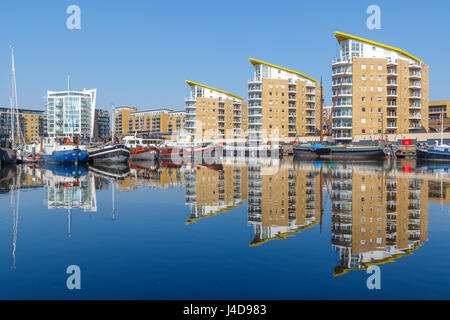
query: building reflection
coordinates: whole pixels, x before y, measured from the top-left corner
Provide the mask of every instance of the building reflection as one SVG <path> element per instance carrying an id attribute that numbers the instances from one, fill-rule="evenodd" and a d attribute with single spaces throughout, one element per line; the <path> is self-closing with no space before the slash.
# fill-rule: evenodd
<path id="1" fill-rule="evenodd" d="M 185 203 L 189 209 L 187 224 L 233 210 L 248 201 L 248 222 L 253 230 L 253 239 L 249 246 L 256 246 L 277 239 L 284 239 L 312 227 L 331 232 L 331 248 L 336 251 L 337 260 L 333 267 L 335 276 L 344 274 L 350 270 L 363 270 L 374 264 L 392 262 L 405 255 L 413 254 L 428 238 L 428 202 L 450 203 L 450 173 L 437 165 L 423 164 L 408 160 L 391 163 L 383 162 L 295 161 L 288 158 L 283 160 L 243 161 L 224 161 L 219 165 L 194 164 L 181 166 L 166 162 L 144 162 L 121 166 L 94 167 L 34 166 L 0 167 L 0 193 L 16 192 L 17 204 L 20 203 L 18 189 L 45 188 L 47 209 L 63 209 L 68 214 L 68 232 L 71 236 L 71 210 L 79 209 L 89 212 L 98 212 L 96 190 L 111 188 L 112 216 L 115 220 L 115 190 L 132 191 L 141 188 L 185 188 Z M 331 200 L 331 210 L 324 210 L 324 205 Z M 13 212 L 13 221 L 18 221 L 18 209 Z M 15 240 L 17 236 L 17 222 L 13 226 Z"/>
<path id="2" fill-rule="evenodd" d="M 142 161 L 130 164 L 130 174 L 125 178 L 115 183 L 120 191 L 132 191 L 141 188 L 165 188 L 184 187 L 184 171 L 187 169 L 179 165 L 173 164 L 169 162 L 159 161 Z"/>
<path id="3" fill-rule="evenodd" d="M 243 205 L 244 201 L 247 197 L 247 166 L 244 164 L 227 164 L 211 166 L 198 164 L 185 171 L 186 195 L 186 203 L 190 208 L 190 216 L 187 220 L 187 224 L 192 223 L 199 219 L 209 217 L 221 213 L 229 211 L 237 206 Z"/>
<path id="4" fill-rule="evenodd" d="M 249 180 L 248 221 L 254 228 L 254 238 L 250 246 L 259 245 L 270 240 L 285 238 L 291 234 L 313 226 L 320 221 L 322 206 L 321 172 L 311 166 L 294 168 L 293 159 L 280 161 L 279 165 L 249 164 L 248 174 Z"/>
<path id="5" fill-rule="evenodd" d="M 400 177 L 375 167 L 375 169 L 362 168 L 357 165 L 348 165 L 328 170 L 328 184 L 331 188 L 330 196 L 332 200 L 331 227 L 332 236 L 331 240 L 332 246 L 338 253 L 338 263 L 333 274 L 337 276 L 343 274 L 350 270 L 359 270 L 366 269 L 371 265 L 392 262 L 397 258 L 410 254 L 419 247 L 428 239 L 428 181 L 410 177 Z"/>

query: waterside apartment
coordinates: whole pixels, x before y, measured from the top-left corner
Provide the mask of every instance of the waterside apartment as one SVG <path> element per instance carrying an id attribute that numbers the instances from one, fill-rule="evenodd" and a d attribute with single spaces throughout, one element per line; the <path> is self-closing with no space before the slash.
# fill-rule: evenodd
<path id="1" fill-rule="evenodd" d="M 249 60 L 254 67 L 254 78 L 248 82 L 249 120 L 249 142 L 254 143 L 265 143 L 273 141 L 289 142 L 295 140 L 297 136 L 318 135 L 320 127 L 320 112 L 321 86 L 318 81 L 301 73 L 265 62 L 250 58 Z"/>
<path id="2" fill-rule="evenodd" d="M 335 107 L 332 116 L 332 128 L 333 140 L 340 143 L 350 143 L 355 136 L 366 136 L 370 140 L 381 139 L 383 134 L 394 134 L 418 133 L 428 131 L 429 68 L 421 60 L 402 50 L 389 46 L 358 37 L 338 32 L 334 33 L 340 45 L 339 57 L 332 64 L 332 99 Z"/>
<path id="3" fill-rule="evenodd" d="M 182 131 L 184 126 L 185 112 L 183 111 L 176 111 L 164 108 L 142 111 L 138 111 L 137 107 L 131 107 L 123 106 L 115 109 L 114 117 L 115 133 L 118 136 L 125 136 L 129 134 L 157 134 L 174 135 L 178 134 Z"/>
<path id="4" fill-rule="evenodd" d="M 185 99 L 186 107 L 186 123 L 185 128 L 188 134 L 194 137 L 194 141 L 201 142 L 222 142 L 226 140 L 230 140 L 234 141 L 242 138 L 246 138 L 247 128 L 247 104 L 243 98 L 225 91 L 198 83 L 186 80 L 190 88 L 190 92 L 189 97 Z"/>

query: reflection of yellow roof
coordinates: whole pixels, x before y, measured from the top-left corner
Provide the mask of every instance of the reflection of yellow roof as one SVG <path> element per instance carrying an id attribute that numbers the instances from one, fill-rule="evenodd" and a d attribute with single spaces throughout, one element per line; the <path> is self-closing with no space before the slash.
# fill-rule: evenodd
<path id="1" fill-rule="evenodd" d="M 218 214 L 228 212 L 233 209 L 237 207 L 235 206 L 239 206 L 243 204 L 245 202 L 241 201 L 235 205 L 229 206 L 218 211 L 207 215 L 203 215 L 198 217 L 192 218 L 188 218 L 186 222 L 186 224 L 189 224 L 197 222 L 195 221 L 197 220 L 209 217 L 215 216 Z"/>
<path id="2" fill-rule="evenodd" d="M 225 91 L 208 86 L 198 83 L 192 81 L 186 80 L 186 83 L 191 86 L 197 85 L 202 87 L 206 88 L 222 93 L 236 98 L 242 100 L 244 100 L 244 98 L 238 96 Z"/>
<path id="3" fill-rule="evenodd" d="M 249 58 L 249 61 L 254 65 L 262 64 L 282 70 L 299 75 L 305 78 L 317 83 L 318 81 L 310 77 L 296 71 L 291 70 L 286 68 L 274 65 L 266 62 L 251 58 Z"/>
<path id="4" fill-rule="evenodd" d="M 411 255 L 413 250 L 416 250 L 418 247 L 418 245 L 415 245 L 414 248 L 405 250 L 405 253 L 400 254 L 396 254 L 390 257 L 386 258 L 385 259 L 368 263 L 363 263 L 364 268 L 351 268 L 341 267 L 340 266 L 339 271 L 335 271 L 339 268 L 336 268 L 334 273 L 333 272 L 333 276 L 339 276 L 344 274 L 352 270 L 364 270 L 368 269 L 371 265 L 376 265 L 394 262 L 396 261 L 394 260 L 402 257 L 406 255 Z"/>
<path id="5" fill-rule="evenodd" d="M 366 39 L 336 31 L 334 33 L 339 43 L 340 43 L 345 40 L 351 39 L 356 40 L 367 43 L 384 48 L 395 51 L 408 57 L 419 62 L 423 62 L 421 60 L 414 56 L 400 49 L 386 45 L 372 41 Z"/>
<path id="6" fill-rule="evenodd" d="M 260 241 L 255 240 L 255 239 L 248 245 L 251 247 L 258 246 L 262 244 L 272 240 L 285 239 L 285 238 L 294 236 L 294 234 L 299 233 L 303 230 L 310 228 L 314 225 L 317 224 L 317 220 L 311 223 L 312 224 L 297 227 L 297 229 L 289 232 L 281 233 L 277 234 L 275 237 L 271 238 L 267 238 Z"/>

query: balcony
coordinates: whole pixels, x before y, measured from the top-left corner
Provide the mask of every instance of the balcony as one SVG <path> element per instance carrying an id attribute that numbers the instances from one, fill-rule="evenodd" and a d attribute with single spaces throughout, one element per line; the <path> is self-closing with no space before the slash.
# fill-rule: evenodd
<path id="1" fill-rule="evenodd" d="M 388 58 L 386 64 L 389 67 L 396 66 L 398 65 L 398 61 L 399 60 L 395 59 Z"/>
<path id="2" fill-rule="evenodd" d="M 398 107 L 397 104 L 389 104 L 388 103 L 387 108 L 397 108 Z"/>
<path id="3" fill-rule="evenodd" d="M 415 114 L 410 114 L 408 118 L 414 120 L 420 120 L 421 118 L 421 114 L 419 113 Z"/>
<path id="4" fill-rule="evenodd" d="M 395 91 L 390 91 L 387 93 L 387 97 L 390 98 L 396 98 L 397 96 L 397 92 Z"/>
<path id="5" fill-rule="evenodd" d="M 352 63 L 352 60 L 347 58 L 337 58 L 332 61 L 332 65 L 338 65 Z"/>
<path id="6" fill-rule="evenodd" d="M 409 76 L 409 79 L 421 79 L 421 73 L 419 72 L 411 72 Z"/>
<path id="7" fill-rule="evenodd" d="M 385 86 L 390 87 L 397 87 L 398 85 L 397 81 L 388 81 L 387 85 Z"/>
<path id="8" fill-rule="evenodd" d="M 414 104 L 412 105 L 411 106 L 410 104 L 409 109 L 412 109 L 421 110 L 421 106 L 420 105 L 416 105 Z"/>
<path id="9" fill-rule="evenodd" d="M 416 100 L 420 100 L 421 99 L 421 95 L 418 95 L 417 94 L 410 96 L 409 99 Z"/>
<path id="10" fill-rule="evenodd" d="M 387 124 L 386 128 L 389 129 L 397 129 L 397 124 L 395 123 L 387 123 Z"/>
<path id="11" fill-rule="evenodd" d="M 422 68 L 420 62 L 414 61 L 416 62 L 413 62 L 409 64 L 409 68 L 415 70 L 420 70 Z"/>
<path id="12" fill-rule="evenodd" d="M 397 113 L 388 113 L 386 116 L 386 118 L 397 118 L 397 116 L 398 118 Z"/>
<path id="13" fill-rule="evenodd" d="M 315 84 L 311 82 L 307 82 L 305 86 L 307 87 L 305 88 L 314 88 L 317 86 Z"/>

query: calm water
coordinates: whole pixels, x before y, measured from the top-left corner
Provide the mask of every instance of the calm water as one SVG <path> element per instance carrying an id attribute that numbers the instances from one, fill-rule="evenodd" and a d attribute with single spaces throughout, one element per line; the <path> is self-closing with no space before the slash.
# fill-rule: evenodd
<path id="1" fill-rule="evenodd" d="M 2 167 L 0 174 L 0 299 L 348 299 L 450 298 L 450 175 L 446 168 L 432 163 L 417 163 L 413 160 L 390 162 L 316 162 L 285 159 L 281 161 L 240 162 L 226 161 L 217 166 L 197 165 L 176 166 L 169 163 L 143 163 L 120 168 Z M 68 265 L 78 265 L 81 269 L 81 290 L 67 290 Z M 367 268 L 377 264 L 381 270 L 381 290 L 368 290 L 366 283 L 368 277 Z"/>

